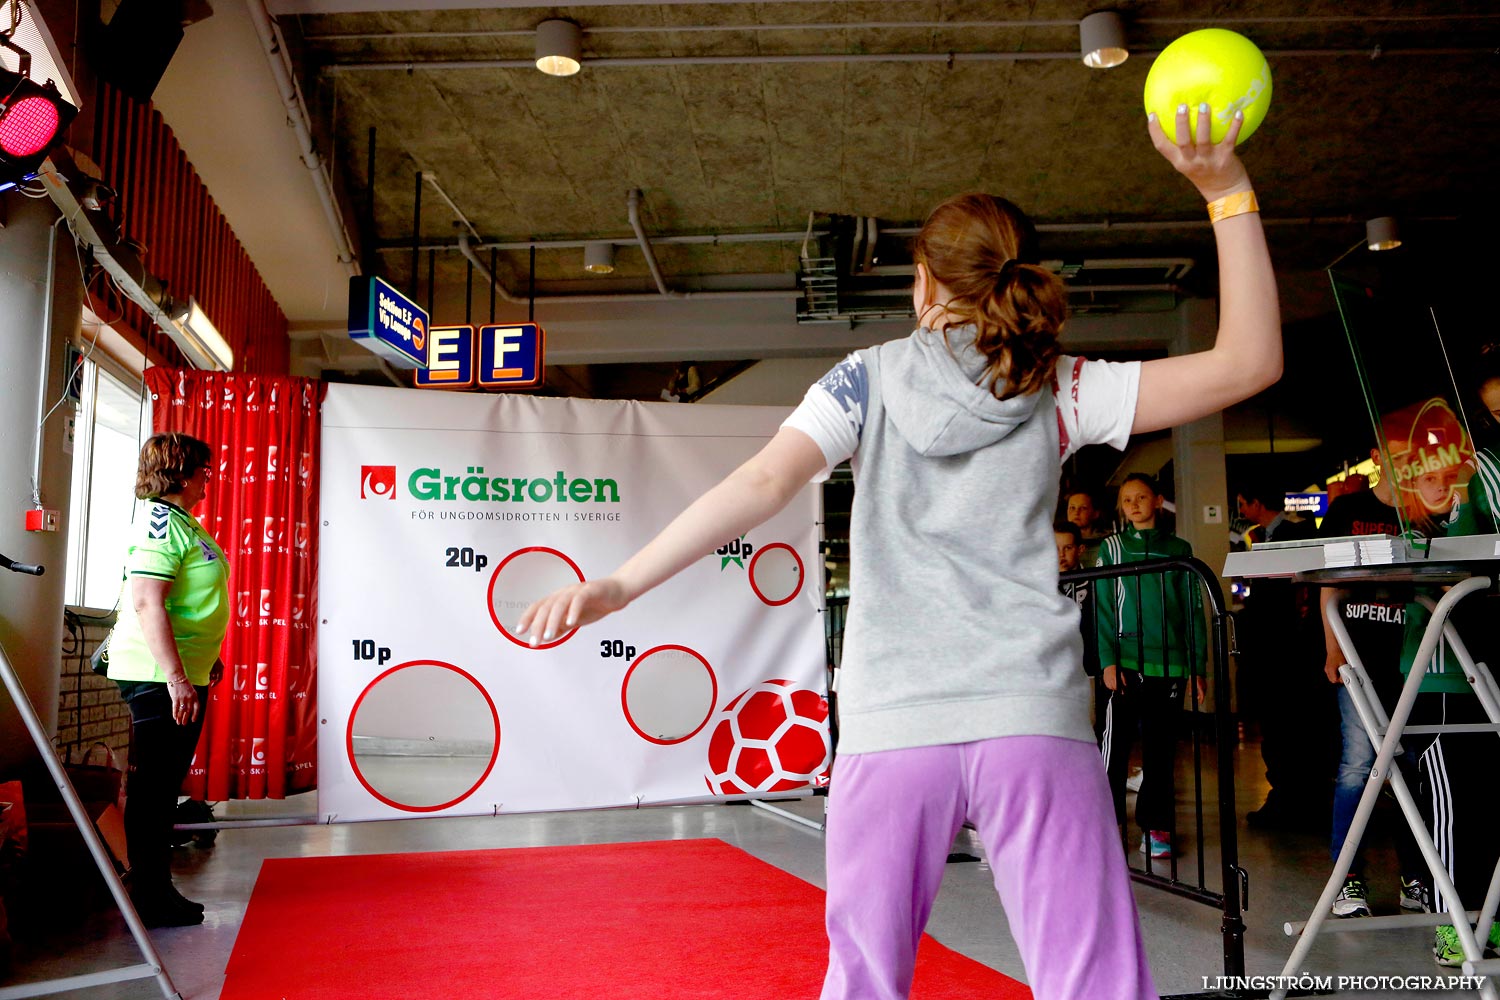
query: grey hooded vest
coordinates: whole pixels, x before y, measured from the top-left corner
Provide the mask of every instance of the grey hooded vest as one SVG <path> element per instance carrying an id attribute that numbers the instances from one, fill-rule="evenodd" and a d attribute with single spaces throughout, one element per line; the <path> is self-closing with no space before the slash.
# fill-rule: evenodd
<path id="1" fill-rule="evenodd" d="M 856 486 L 852 512 L 850 600 L 839 681 L 840 753 L 862 753 L 1024 734 L 1092 741 L 1077 607 L 1060 592 L 1052 525 L 1058 492 L 1059 428 L 1052 389 L 1003 401 L 976 383 L 985 365 L 968 329 L 943 335 L 921 330 L 902 340 L 859 351 L 868 375 L 868 407 L 853 465 Z"/>

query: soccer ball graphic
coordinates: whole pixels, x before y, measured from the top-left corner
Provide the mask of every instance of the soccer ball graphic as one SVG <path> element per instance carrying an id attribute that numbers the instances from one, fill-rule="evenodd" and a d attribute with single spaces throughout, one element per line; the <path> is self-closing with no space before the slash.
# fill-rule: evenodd
<path id="1" fill-rule="evenodd" d="M 832 749 L 827 724 L 829 707 L 826 698 L 813 690 L 794 687 L 791 680 L 773 679 L 761 682 L 736 696 L 719 714 L 708 748 L 708 773 L 704 779 L 712 793 L 722 795 L 779 792 L 827 782 Z"/>

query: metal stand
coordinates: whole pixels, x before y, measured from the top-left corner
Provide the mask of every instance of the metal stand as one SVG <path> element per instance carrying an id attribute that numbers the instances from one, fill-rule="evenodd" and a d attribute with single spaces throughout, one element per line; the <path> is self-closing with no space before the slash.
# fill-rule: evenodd
<path id="1" fill-rule="evenodd" d="M 824 799 L 824 819 L 819 821 L 808 818 L 783 808 L 758 799 L 750 799 L 749 804 L 754 807 L 776 815 L 795 823 L 804 826 L 821 833 L 826 830 L 826 799 Z"/>
<path id="2" fill-rule="evenodd" d="M 1500 701 L 1494 680 L 1485 665 L 1473 662 L 1448 620 L 1454 606 L 1467 595 L 1487 589 L 1492 581 L 1486 576 L 1471 576 L 1456 583 L 1435 605 L 1397 704 L 1387 718 L 1339 612 L 1343 593 L 1327 607 L 1327 617 L 1348 663 L 1339 670 L 1364 727 L 1378 753 L 1332 873 L 1308 921 L 1286 923 L 1287 935 L 1301 935 L 1281 973 L 1285 980 L 1298 976 L 1320 930 L 1358 932 L 1453 922 L 1466 958 L 1462 971 L 1468 976 L 1488 974 L 1478 989 L 1483 1000 L 1500 1000 L 1492 973 L 1500 970 L 1500 961 L 1482 961 L 1483 944 L 1500 898 L 1500 865 L 1492 878 L 1482 912 L 1464 912 L 1431 836 L 1395 762 L 1403 733 L 1484 731 L 1500 733 Z M 1433 878 L 1436 899 L 1446 904 L 1450 910 L 1418 915 L 1370 917 L 1324 925 L 1352 863 L 1382 787 L 1388 781 Z M 1469 680 L 1492 725 L 1406 726 L 1429 662 L 1445 634 L 1462 662 Z M 1283 1000 L 1286 990 L 1272 991 L 1271 1000 Z M 1371 572 L 1364 582 L 1379 582 L 1382 576 Z M 1343 580 L 1356 581 L 1352 571 L 1339 574 Z M 1469 922 L 1477 918 L 1478 934 Z"/>
<path id="3" fill-rule="evenodd" d="M 0 675 L 76 825 L 142 953 L 145 963 L 95 973 L 0 987 L 0 1000 L 42 996 L 155 976 L 165 999 L 181 1000 L 181 996 L 172 982 L 115 869 L 114 864 L 76 792 L 67 776 L 45 731 L 4 650 L 0 647 Z"/>

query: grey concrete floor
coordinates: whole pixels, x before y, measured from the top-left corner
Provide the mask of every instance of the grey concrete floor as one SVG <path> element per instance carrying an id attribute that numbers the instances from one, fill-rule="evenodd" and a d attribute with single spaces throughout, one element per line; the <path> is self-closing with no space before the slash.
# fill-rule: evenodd
<path id="1" fill-rule="evenodd" d="M 176 880 L 184 894 L 207 905 L 204 925 L 152 932 L 170 975 L 186 1000 L 218 1000 L 227 963 L 262 861 L 271 858 L 520 847 L 715 837 L 821 887 L 824 873 L 822 834 L 765 811 L 742 805 L 708 805 L 489 817 L 437 818 L 346 825 L 245 828 L 222 831 L 211 848 L 185 847 L 176 851 Z M 1239 863 L 1250 875 L 1250 906 L 1244 915 L 1246 971 L 1259 976 L 1279 973 L 1294 943 L 1281 931 L 1284 921 L 1306 919 L 1331 868 L 1325 834 L 1261 831 L 1239 822 Z M 981 843 L 966 829 L 953 847 L 980 860 L 951 863 L 928 929 L 942 943 L 1020 980 L 1026 977 L 994 891 Z M 1157 985 L 1163 994 L 1195 993 L 1223 970 L 1219 911 L 1150 886 L 1136 885 L 1136 895 Z M 111 910 L 94 914 L 81 926 L 50 939 L 21 946 L 11 984 L 138 963 L 139 954 L 119 915 Z M 1313 950 L 1306 971 L 1324 975 L 1432 976 L 1454 972 L 1436 966 L 1430 955 L 1430 929 L 1323 935 Z M 1370 837 L 1371 892 L 1376 913 L 1397 911 L 1395 863 L 1388 839 L 1375 832 Z M 1265 792 L 1258 749 L 1252 744 L 1236 749 L 1238 816 L 1258 806 Z M 279 802 L 236 802 L 218 807 L 223 818 L 314 813 L 311 794 Z M 76 1000 L 149 1000 L 162 995 L 154 979 L 69 991 Z M 1208 887 L 1218 889 L 1219 836 L 1211 824 L 1203 844 Z M 1362 998 L 1399 997 L 1411 1000 L 1473 994 L 1425 990 L 1369 990 L 1355 994 Z M 1179 830 L 1192 830 L 1191 779 L 1184 769 L 1178 781 Z M 1196 847 L 1189 836 L 1177 869 L 1182 880 L 1196 881 Z M 821 819 L 824 799 L 810 798 L 780 804 L 802 816 Z M 1139 832 L 1132 830 L 1130 864 L 1140 868 Z M 1216 793 L 1210 778 L 1205 795 L 1211 804 Z"/>

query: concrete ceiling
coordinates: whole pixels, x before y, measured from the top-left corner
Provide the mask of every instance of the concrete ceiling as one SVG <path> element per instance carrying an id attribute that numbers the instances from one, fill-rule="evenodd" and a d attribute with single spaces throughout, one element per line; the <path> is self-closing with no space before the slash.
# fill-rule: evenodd
<path id="1" fill-rule="evenodd" d="M 1269 119 L 1242 150 L 1260 194 L 1289 320 L 1333 311 L 1320 269 L 1361 239 L 1364 218 L 1393 214 L 1427 247 L 1463 247 L 1492 211 L 1500 106 L 1500 15 L 1491 3 L 1382 0 L 1351 7 L 1328 0 L 1259 0 L 1209 5 L 1172 0 L 1121 3 L 1134 56 L 1116 70 L 1089 70 L 1077 59 L 1077 20 L 1095 8 L 1092 0 L 893 0 L 878 2 L 584 4 L 556 7 L 383 0 L 268 0 L 296 63 L 324 148 L 383 277 L 410 288 L 415 239 L 417 301 L 434 300 L 436 323 L 489 318 L 490 291 L 456 248 L 458 227 L 473 234 L 507 292 L 523 298 L 532 280 L 540 296 L 632 294 L 617 304 L 542 299 L 536 307 L 569 363 L 830 354 L 905 331 L 903 321 L 840 334 L 794 323 L 794 299 L 642 301 L 657 290 L 627 219 L 626 191 L 642 190 L 642 225 L 653 238 L 803 232 L 812 212 L 877 217 L 882 228 L 917 225 L 929 207 L 951 194 L 976 188 L 1006 194 L 1043 224 L 1045 257 L 1070 261 L 1121 257 L 1194 261 L 1180 294 L 1213 294 L 1212 239 L 1196 194 L 1148 144 L 1140 97 L 1152 54 L 1186 30 L 1217 25 L 1249 34 L 1269 55 L 1275 87 Z M 665 284 L 676 291 L 797 289 L 799 238 L 654 244 Z M 209 182 L 299 331 L 336 328 L 340 310 L 326 307 L 329 236 L 304 201 L 276 217 L 320 240 L 318 267 L 274 266 L 235 221 L 230 192 L 245 179 Z M 550 78 L 531 67 L 535 24 L 557 16 L 582 25 L 584 69 L 574 77 Z M 239 0 L 222 0 L 211 22 L 190 27 L 181 54 L 228 51 L 206 28 L 244 30 Z M 592 278 L 581 269 L 583 240 L 617 242 L 616 273 Z M 417 171 L 427 172 L 419 226 L 413 231 Z M 167 116 L 197 164 L 201 155 L 173 112 Z M 269 191 L 263 175 L 254 179 L 262 221 Z M 749 335 L 750 328 L 779 330 L 774 343 Z M 373 177 L 366 164 L 370 130 L 376 135 Z M 273 94 L 258 106 L 285 117 Z M 540 241 L 533 274 L 526 243 Z M 527 308 L 499 303 L 506 319 Z"/>
<path id="2" fill-rule="evenodd" d="M 681 4 L 299 15 L 282 19 L 284 29 L 304 37 L 303 61 L 337 111 L 335 135 L 352 191 L 364 193 L 367 130 L 377 129 L 374 233 L 384 243 L 412 238 L 414 171 L 429 170 L 481 234 L 494 240 L 628 238 L 625 190 L 644 190 L 646 227 L 654 234 L 801 230 L 814 210 L 914 223 L 947 195 L 974 188 L 1005 193 L 1044 223 L 1200 221 L 1201 206 L 1190 186 L 1173 177 L 1146 141 L 1140 97 L 1151 59 L 1143 54 L 1110 71 L 1090 70 L 1077 61 L 1077 21 L 1092 2 L 986 2 L 903 0 L 885 3 Z M 1491 137 L 1500 123 L 1500 16 L 1489 5 L 1388 2 L 1362 5 L 1357 17 L 1343 3 L 1254 0 L 1233 5 L 1234 19 L 1202 17 L 1203 5 L 1179 2 L 1126 4 L 1131 45 L 1152 53 L 1182 32 L 1212 23 L 1248 32 L 1272 56 L 1275 95 L 1270 120 L 1244 149 L 1272 219 L 1353 218 L 1351 223 L 1282 226 L 1278 242 L 1289 265 L 1320 266 L 1350 244 L 1370 215 L 1454 218 L 1492 182 L 1493 160 L 1472 155 L 1474 136 Z M 794 244 L 660 248 L 663 269 L 670 277 L 795 271 Z M 1207 249 L 1206 229 L 1050 236 L 1054 255 L 1128 251 L 1143 257 Z M 552 78 L 529 68 L 535 23 L 550 16 L 571 17 L 584 27 L 585 68 L 573 78 Z M 423 243 L 452 242 L 454 215 L 428 195 L 419 233 Z M 582 277 L 580 250 L 539 254 L 538 280 Z M 1023 61 L 838 61 L 843 57 L 936 55 L 1025 54 Z M 622 252 L 619 276 L 649 288 L 640 255 Z M 505 252 L 501 261 L 514 289 L 527 268 L 522 252 Z M 400 282 L 409 266 L 405 254 L 386 253 L 384 270 Z M 832 57 L 828 63 L 755 62 L 785 56 Z M 614 59 L 667 59 L 658 65 L 614 65 Z M 728 57 L 729 63 L 695 65 L 694 57 Z M 1439 110 L 1457 106 L 1463 127 Z"/>

